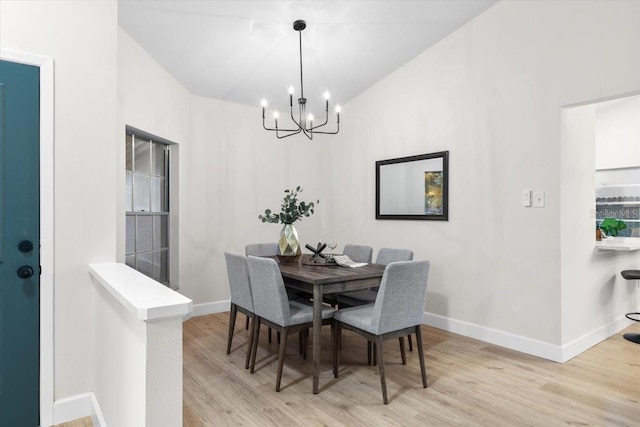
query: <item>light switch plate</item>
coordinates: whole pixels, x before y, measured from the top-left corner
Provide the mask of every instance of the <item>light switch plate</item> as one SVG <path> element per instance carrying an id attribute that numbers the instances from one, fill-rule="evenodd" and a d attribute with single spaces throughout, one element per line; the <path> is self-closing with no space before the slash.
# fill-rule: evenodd
<path id="1" fill-rule="evenodd" d="M 525 207 L 531 207 L 531 190 L 529 189 L 524 189 L 522 193 L 522 206 Z"/>
<path id="2" fill-rule="evenodd" d="M 540 208 L 546 207 L 545 206 L 545 192 L 543 191 L 533 191 L 533 207 Z"/>

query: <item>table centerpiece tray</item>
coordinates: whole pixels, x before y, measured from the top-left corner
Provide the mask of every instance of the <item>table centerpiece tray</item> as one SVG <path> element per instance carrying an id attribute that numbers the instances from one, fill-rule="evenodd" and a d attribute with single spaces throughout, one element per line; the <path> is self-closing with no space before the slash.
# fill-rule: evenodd
<path id="1" fill-rule="evenodd" d="M 324 257 L 308 254 L 303 254 L 301 258 L 301 263 L 305 265 L 316 266 L 336 266 L 338 265 L 335 261 L 332 256 L 328 255 Z"/>

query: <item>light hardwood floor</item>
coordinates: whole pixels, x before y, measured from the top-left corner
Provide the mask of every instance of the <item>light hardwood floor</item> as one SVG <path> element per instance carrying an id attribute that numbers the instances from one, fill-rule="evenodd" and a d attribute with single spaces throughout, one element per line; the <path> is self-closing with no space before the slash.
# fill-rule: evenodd
<path id="1" fill-rule="evenodd" d="M 429 388 L 422 388 L 416 350 L 407 353 L 407 365 L 402 366 L 397 341 L 390 341 L 385 348 L 386 375 L 390 404 L 383 405 L 377 368 L 366 364 L 366 344 L 363 339 L 347 331 L 343 332 L 343 347 L 339 379 L 332 378 L 330 355 L 330 327 L 323 328 L 323 355 L 320 394 L 312 395 L 312 363 L 299 357 L 297 335 L 290 337 L 283 374 L 281 393 L 274 392 L 278 345 L 266 341 L 266 328 L 261 335 L 255 374 L 251 375 L 244 367 L 247 334 L 244 328 L 244 317 L 239 314 L 231 355 L 226 355 L 228 312 L 189 319 L 184 325 L 184 427 L 246 425 L 251 426 L 526 426 L 584 425 L 640 426 L 640 346 L 626 341 L 618 333 L 563 365 L 429 327 L 422 327 Z M 640 325 L 633 325 L 623 332 L 640 332 Z M 84 427 L 90 424 L 64 424 L 64 427 Z"/>
<path id="2" fill-rule="evenodd" d="M 53 427 L 93 427 L 92 420 L 91 422 L 91 417 L 86 417 L 84 418 L 65 423 L 57 425 Z"/>
<path id="3" fill-rule="evenodd" d="M 266 333 L 261 334 L 256 374 L 252 375 L 243 367 L 247 335 L 240 315 L 237 323 L 231 356 L 225 355 L 228 315 L 224 313 L 190 319 L 184 325 L 184 426 L 254 425 L 328 425 L 332 426 L 431 425 L 528 425 L 545 426 L 567 424 L 592 425 L 640 425 L 640 345 L 625 341 L 619 333 L 563 365 L 429 327 L 423 327 L 423 332 L 428 381 L 428 389 L 422 388 L 416 350 L 408 354 L 407 365 L 402 366 L 397 343 L 391 342 L 385 347 L 386 375 L 390 404 L 382 404 L 378 369 L 366 364 L 366 344 L 362 338 L 345 331 L 339 379 L 334 379 L 331 372 L 330 348 L 330 328 L 323 328 L 323 358 L 320 395 L 311 393 L 311 362 L 298 356 L 297 337 L 291 337 L 287 351 L 281 393 L 274 392 L 277 344 L 267 344 Z M 640 327 L 633 325 L 628 330 L 640 332 Z"/>

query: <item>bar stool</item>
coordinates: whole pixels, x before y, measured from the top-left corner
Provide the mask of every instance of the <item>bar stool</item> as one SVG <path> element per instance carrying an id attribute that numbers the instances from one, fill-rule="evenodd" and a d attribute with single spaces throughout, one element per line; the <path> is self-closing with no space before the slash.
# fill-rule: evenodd
<path id="1" fill-rule="evenodd" d="M 627 280 L 640 280 L 640 270 L 625 270 L 621 272 L 622 277 Z M 635 343 L 640 344 L 640 333 L 627 333 L 623 334 L 624 338 Z M 635 321 L 640 321 L 640 313 L 636 312 L 632 312 L 624 315 L 629 319 Z M 636 318 L 632 317 L 634 316 L 639 316 Z"/>

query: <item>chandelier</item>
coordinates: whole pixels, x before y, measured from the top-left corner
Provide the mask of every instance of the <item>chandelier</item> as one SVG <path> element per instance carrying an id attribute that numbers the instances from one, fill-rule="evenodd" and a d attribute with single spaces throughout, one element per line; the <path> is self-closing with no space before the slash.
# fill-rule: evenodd
<path id="1" fill-rule="evenodd" d="M 294 88 L 292 84 L 289 88 L 290 110 L 290 118 L 297 127 L 293 129 L 283 128 L 279 128 L 278 124 L 279 114 L 277 110 L 273 112 L 273 117 L 275 124 L 274 128 L 267 127 L 265 121 L 265 110 L 267 106 L 267 102 L 264 98 L 261 103 L 262 107 L 262 113 L 263 129 L 270 131 L 274 131 L 279 139 L 302 133 L 311 140 L 314 134 L 336 134 L 339 132 L 340 116 L 340 106 L 337 104 L 335 108 L 337 129 L 333 132 L 316 130 L 328 124 L 329 112 L 329 93 L 325 92 L 324 96 L 325 100 L 325 113 L 324 122 L 314 125 L 314 118 L 312 114 L 307 114 L 306 107 L 307 100 L 304 96 L 302 56 L 302 31 L 306 28 L 306 24 L 304 20 L 296 20 L 293 24 L 293 29 L 299 33 L 300 55 L 300 98 L 297 99 L 298 107 L 298 115 L 297 120 L 294 116 L 293 109 L 293 100 Z"/>

